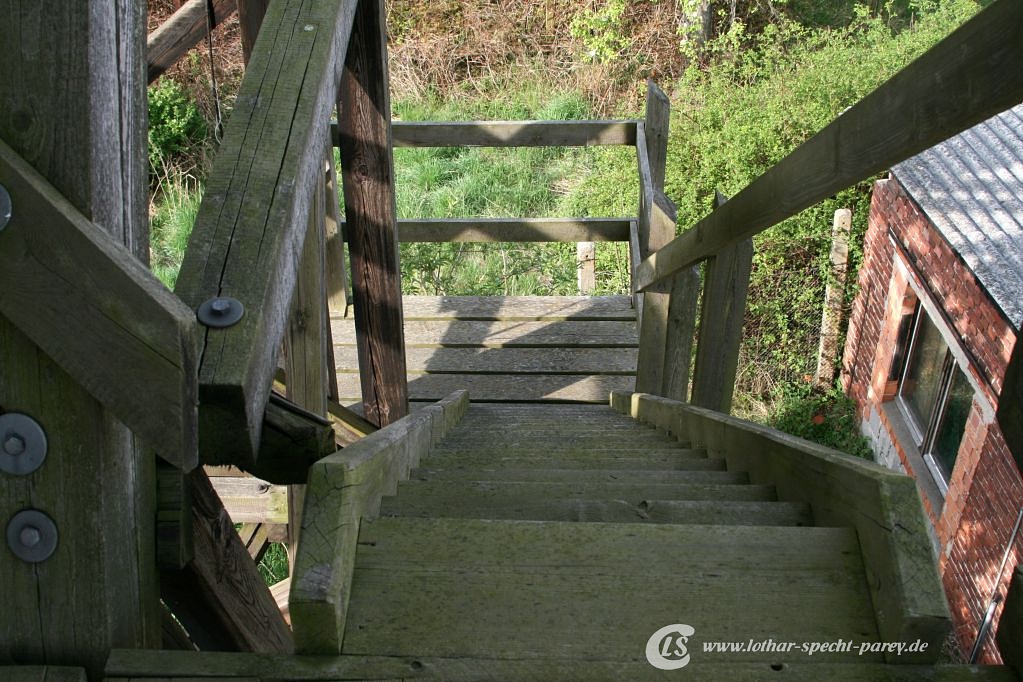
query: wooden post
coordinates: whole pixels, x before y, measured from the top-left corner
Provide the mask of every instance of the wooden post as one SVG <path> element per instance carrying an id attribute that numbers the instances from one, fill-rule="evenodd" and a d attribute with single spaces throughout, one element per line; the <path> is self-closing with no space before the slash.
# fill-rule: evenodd
<path id="1" fill-rule="evenodd" d="M 828 386 L 834 381 L 835 371 L 835 360 L 838 353 L 839 330 L 842 320 L 845 284 L 847 276 L 848 260 L 848 242 L 851 229 L 851 209 L 838 209 L 834 215 L 830 256 L 831 276 L 826 285 L 817 367 L 815 373 L 815 383 L 822 386 Z"/>
<path id="2" fill-rule="evenodd" d="M 665 350 L 662 385 L 660 396 L 685 402 L 688 398 L 693 346 L 696 332 L 696 316 L 702 284 L 698 266 L 680 272 L 673 277 L 672 286 L 669 296 L 669 303 L 666 346 Z"/>
<path id="3" fill-rule="evenodd" d="M 294 305 L 287 337 L 286 381 L 288 398 L 297 405 L 319 416 L 326 417 L 328 393 L 327 371 L 333 372 L 333 366 L 328 367 L 329 322 L 327 317 L 324 251 L 326 199 L 326 183 L 318 176 L 314 185 L 314 197 L 310 203 L 309 224 L 301 259 Z M 298 544 L 305 485 L 291 485 L 288 489 L 288 542 L 289 568 L 293 570 Z"/>
<path id="4" fill-rule="evenodd" d="M 666 95 L 652 81 L 648 81 L 645 122 L 639 126 L 637 133 L 637 153 L 639 164 L 641 192 L 638 231 L 638 237 L 641 259 L 645 259 L 674 238 L 674 223 L 655 219 L 655 199 L 663 192 L 666 164 L 670 103 Z M 640 342 L 637 364 L 636 391 L 661 394 L 668 331 L 669 295 L 666 285 L 658 291 L 645 293 L 642 302 L 642 308 L 639 314 Z M 673 216 L 675 211 L 671 206 L 668 211 Z"/>
<path id="5" fill-rule="evenodd" d="M 49 516 L 57 531 L 57 544 L 52 556 L 36 564 L 23 561 L 5 546 L 0 553 L 0 577 L 5 595 L 0 627 L 0 660 L 53 665 L 69 664 L 87 667 L 91 677 L 100 678 L 110 649 L 160 647 L 161 637 L 155 558 L 155 461 L 131 433 L 9 321 L 0 316 L 0 411 L 24 413 L 42 425 L 48 444 L 46 459 L 35 472 L 19 476 L 3 474 L 0 489 L 0 522 L 5 528 L 17 512 L 31 507 Z M 145 16 L 141 2 L 66 3 L 56 7 L 4 1 L 0 1 L 0 43 L 5 47 L 0 66 L 0 96 L 5 114 L 0 117 L 0 137 L 79 210 L 145 262 L 148 257 L 147 181 L 145 159 Z M 3 251 L 4 235 L 0 232 L 0 259 L 19 257 Z M 12 196 L 15 215 L 19 209 L 19 196 Z M 114 356 L 95 362 L 118 362 Z"/>
<path id="6" fill-rule="evenodd" d="M 270 0 L 237 0 L 238 11 L 244 64 L 248 64 Z"/>
<path id="7" fill-rule="evenodd" d="M 366 419 L 382 427 L 407 415 L 408 401 L 394 183 L 384 9 L 382 0 L 360 0 L 356 11 L 340 89 L 339 128 L 347 228 L 351 260 L 357 339 L 364 411 Z"/>
<path id="8" fill-rule="evenodd" d="M 738 360 L 753 253 L 752 239 L 747 239 L 721 250 L 705 264 L 703 295 L 691 400 L 692 404 L 725 413 L 730 413 Z M 718 191 L 715 202 L 719 209 L 728 199 Z"/>
<path id="9" fill-rule="evenodd" d="M 579 295 L 591 295 L 595 288 L 595 242 L 577 242 L 577 287 Z"/>

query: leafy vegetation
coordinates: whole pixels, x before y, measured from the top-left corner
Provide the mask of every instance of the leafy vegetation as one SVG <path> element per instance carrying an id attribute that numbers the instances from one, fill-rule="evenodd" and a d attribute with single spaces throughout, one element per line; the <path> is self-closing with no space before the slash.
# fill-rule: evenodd
<path id="1" fill-rule="evenodd" d="M 148 135 L 148 153 L 151 172 L 158 175 L 167 163 L 176 157 L 193 151 L 195 147 L 205 142 L 208 133 L 206 122 L 197 105 L 178 82 L 168 78 L 160 78 L 148 91 L 149 124 Z"/>
<path id="2" fill-rule="evenodd" d="M 836 388 L 823 388 L 805 382 L 788 385 L 767 421 L 768 425 L 777 429 L 856 456 L 872 460 L 873 456 L 868 440 L 859 433 L 855 403 Z"/>

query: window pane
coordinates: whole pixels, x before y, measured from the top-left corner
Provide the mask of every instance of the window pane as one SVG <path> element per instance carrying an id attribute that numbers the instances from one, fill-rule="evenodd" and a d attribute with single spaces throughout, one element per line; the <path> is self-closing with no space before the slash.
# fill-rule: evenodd
<path id="1" fill-rule="evenodd" d="M 917 422 L 919 428 L 922 432 L 927 429 L 932 411 L 939 394 L 943 368 L 947 347 L 938 330 L 921 310 L 915 336 L 911 359 L 900 390 Z"/>
<path id="2" fill-rule="evenodd" d="M 953 372 L 946 407 L 935 437 L 932 453 L 945 475 L 947 481 L 950 477 L 965 429 L 967 418 L 973 402 L 973 390 L 963 372 L 957 367 Z"/>

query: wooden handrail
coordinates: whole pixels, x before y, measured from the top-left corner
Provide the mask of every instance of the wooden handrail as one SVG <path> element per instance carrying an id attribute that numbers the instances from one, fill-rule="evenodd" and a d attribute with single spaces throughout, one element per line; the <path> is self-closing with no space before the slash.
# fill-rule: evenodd
<path id="1" fill-rule="evenodd" d="M 708 258 L 724 248 L 752 236 L 862 180 L 928 148 L 1023 100 L 1023 40 L 1019 40 L 1023 17 L 1023 4 L 1015 0 L 997 0 L 752 182 L 736 196 L 641 263 L 633 279 L 638 291 L 646 291 L 674 273 Z"/>
<path id="2" fill-rule="evenodd" d="M 392 121 L 393 143 L 395 147 L 534 147 L 543 146 L 558 147 L 581 146 L 636 145 L 636 120 L 501 121 L 482 121 L 452 122 L 440 121 L 410 122 Z M 338 146 L 339 138 L 336 123 L 331 123 L 333 145 Z"/>
<path id="3" fill-rule="evenodd" d="M 181 269 L 175 291 L 193 311 L 210 298 L 228 296 L 240 300 L 246 313 L 234 327 L 204 329 L 200 370 L 200 450 L 207 463 L 252 463 L 258 451 L 264 412 L 297 281 L 299 263 L 316 186 L 322 182 L 324 149 L 355 13 L 355 3 L 324 0 L 297 2 L 289 1 L 271 3 L 212 170 Z M 247 436 L 249 461 L 221 461 L 222 454 Z"/>
<path id="4" fill-rule="evenodd" d="M 441 218 L 431 219 L 398 220 L 398 238 L 400 242 L 565 242 L 628 241 L 630 218 Z"/>
<path id="5" fill-rule="evenodd" d="M 147 37 L 147 74 L 148 82 L 152 83 L 206 36 L 209 29 L 218 25 L 236 11 L 237 4 L 236 0 L 188 0 Z"/>

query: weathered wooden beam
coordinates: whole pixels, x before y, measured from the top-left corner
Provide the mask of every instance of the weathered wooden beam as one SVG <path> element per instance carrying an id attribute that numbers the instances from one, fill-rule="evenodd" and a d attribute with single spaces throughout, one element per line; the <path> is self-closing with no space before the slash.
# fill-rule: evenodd
<path id="1" fill-rule="evenodd" d="M 207 35 L 208 30 L 220 24 L 236 10 L 236 0 L 188 0 L 155 30 L 148 36 L 146 49 L 148 82 L 152 82 L 170 68 L 186 53 Z"/>
<path id="2" fill-rule="evenodd" d="M 13 207 L 12 219 L 0 235 L 0 250 L 11 255 L 0 270 L 0 311 L 93 395 L 139 435 L 147 439 L 166 460 L 187 471 L 197 463 L 197 343 L 195 315 L 171 294 L 132 253 L 100 226 L 87 219 L 10 147 L 0 140 L 0 183 L 10 194 Z"/>
<path id="3" fill-rule="evenodd" d="M 663 196 L 670 112 L 670 100 L 652 81 L 648 81 L 645 122 L 639 126 L 637 137 L 637 155 L 641 190 L 638 235 L 641 256 L 645 258 L 667 244 L 675 235 L 675 209 Z M 636 376 L 636 390 L 658 394 L 662 389 L 667 341 L 670 300 L 669 287 L 664 288 L 644 294 L 640 319 L 640 340 Z"/>
<path id="4" fill-rule="evenodd" d="M 669 293 L 669 304 L 662 384 L 660 394 L 667 398 L 682 401 L 688 401 L 693 349 L 696 331 L 696 319 L 702 285 L 702 279 L 698 267 L 694 267 L 679 272 L 672 277 L 672 287 Z"/>
<path id="5" fill-rule="evenodd" d="M 157 499 L 156 522 L 156 558 L 160 568 L 176 570 L 184 567 L 193 558 L 192 529 L 193 525 L 191 492 L 187 482 L 187 474 L 165 462 L 157 462 L 156 481 Z"/>
<path id="6" fill-rule="evenodd" d="M 209 478 L 225 510 L 235 524 L 289 524 L 289 494 L 287 486 L 273 484 L 253 476 L 217 476 Z"/>
<path id="7" fill-rule="evenodd" d="M 1015 0 L 997 0 L 843 114 L 746 187 L 722 208 L 710 214 L 640 265 L 633 280 L 640 292 L 681 269 L 689 267 L 742 240 L 752 236 L 854 184 L 944 140 L 1023 100 L 1023 40 L 1018 36 L 1023 19 L 1023 4 Z"/>
<path id="8" fill-rule="evenodd" d="M 234 529 L 234 525 L 204 471 L 199 467 L 188 475 L 195 512 L 193 529 L 195 553 L 193 560 L 181 571 L 166 571 L 161 574 L 161 597 L 185 628 L 189 636 L 202 650 L 215 650 L 290 653 L 294 650 L 291 634 L 246 548 Z"/>
<path id="9" fill-rule="evenodd" d="M 592 295 L 595 288 L 595 272 L 596 246 L 594 242 L 590 241 L 578 242 L 576 247 L 577 289 L 579 295 Z"/>
<path id="10" fill-rule="evenodd" d="M 745 308 L 754 251 L 752 240 L 748 239 L 723 249 L 705 263 L 703 292 L 691 398 L 691 404 L 728 414 L 731 408 L 743 326 L 745 319 Z M 725 196 L 718 191 L 715 201 L 718 210 L 727 203 Z"/>
<path id="11" fill-rule="evenodd" d="M 347 233 L 350 252 L 364 414 L 369 422 L 384 426 L 408 414 L 408 401 L 397 232 L 384 9 L 382 0 L 359 0 L 347 54 L 338 102 L 341 158 Z"/>
<path id="12" fill-rule="evenodd" d="M 177 283 L 176 292 L 193 310 L 213 297 L 233 297 L 242 303 L 245 313 L 238 323 L 227 328 L 204 328 L 200 373 L 200 449 L 208 463 L 232 463 L 223 453 L 236 452 L 239 441 L 247 450 L 234 462 L 251 464 L 259 451 L 263 416 L 294 293 L 314 184 L 322 180 L 323 136 L 332 109 L 354 12 L 353 2 L 282 0 L 270 5 L 208 182 Z"/>
<path id="13" fill-rule="evenodd" d="M 303 518 L 302 541 L 293 577 L 289 605 L 298 653 L 336 655 L 341 652 L 359 529 L 362 519 L 374 519 L 379 513 L 381 496 L 395 494 L 398 481 L 407 479 L 410 471 L 433 444 L 461 419 L 468 405 L 466 391 L 459 391 L 434 405 L 397 421 L 318 463 L 311 470 Z"/>
<path id="14" fill-rule="evenodd" d="M 392 121 L 394 147 L 507 147 L 636 145 L 636 120 L 588 120 L 584 121 L 526 121 L 416 122 Z M 338 147 L 339 137 L 335 131 L 334 140 Z"/>
<path id="15" fill-rule="evenodd" d="M 37 564 L 21 560 L 6 545 L 0 553 L 0 574 L 4 589 L 3 614 L 0 618 L 0 660 L 44 665 L 73 665 L 86 668 L 90 679 L 101 679 L 105 661 L 112 647 L 151 648 L 161 645 L 155 550 L 155 460 L 125 425 L 85 386 L 5 315 L 0 313 L 0 405 L 4 411 L 27 414 L 41 426 L 47 438 L 47 454 L 41 468 L 25 476 L 2 474 L 0 501 L 5 529 L 19 510 L 34 509 L 47 514 L 57 531 L 54 554 Z M 0 41 L 5 53 L 0 62 L 0 139 L 35 170 L 80 213 L 145 263 L 148 256 L 147 180 L 145 158 L 144 6 L 133 2 L 30 4 L 1 0 Z M 0 235 L 4 273 L 26 267 L 43 246 L 35 235 L 60 235 L 49 213 L 37 214 L 15 202 L 12 220 Z M 59 268 L 50 281 L 0 283 L 0 296 L 36 299 L 45 318 L 52 287 L 63 288 L 66 264 L 90 255 L 78 252 L 74 242 L 46 241 L 47 261 Z M 118 347 L 99 344 L 92 362 L 119 362 L 128 381 L 145 369 L 113 356 Z M 70 358 L 94 341 L 79 335 L 65 352 Z M 102 307 L 95 312 L 126 318 L 131 314 Z M 23 218 L 34 235 L 14 234 Z M 103 271 L 85 272 L 83 277 L 105 277 Z M 128 391 L 125 386 L 107 386 L 106 391 Z M 144 402 L 146 390 L 131 397 Z"/>
<path id="16" fill-rule="evenodd" d="M 399 242 L 569 242 L 628 241 L 630 218 L 480 218 L 462 219 L 445 218 L 441 219 L 405 219 L 397 221 Z"/>
<path id="17" fill-rule="evenodd" d="M 249 63 L 267 9 L 269 5 L 269 0 L 237 0 L 239 21 L 244 64 Z"/>
<path id="18" fill-rule="evenodd" d="M 376 426 L 367 421 L 359 415 L 333 400 L 329 400 L 328 405 L 328 416 L 334 429 L 336 441 L 342 447 L 349 445 L 378 430 Z"/>

